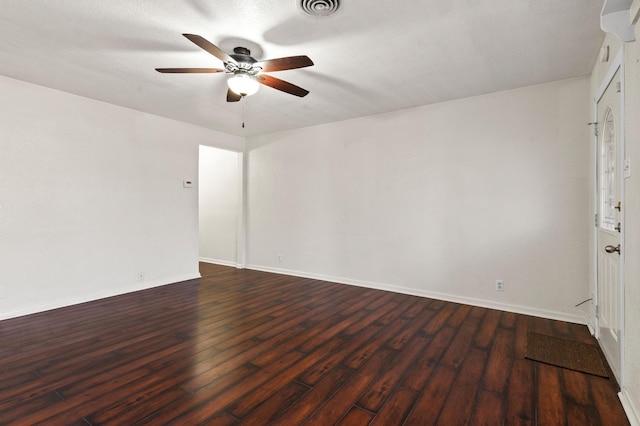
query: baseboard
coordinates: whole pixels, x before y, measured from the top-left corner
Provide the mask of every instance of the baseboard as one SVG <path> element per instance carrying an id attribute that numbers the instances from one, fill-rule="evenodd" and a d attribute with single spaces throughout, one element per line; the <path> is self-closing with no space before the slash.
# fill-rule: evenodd
<path id="1" fill-rule="evenodd" d="M 0 313 L 0 320 L 4 320 L 43 312 L 89 302 L 134 292 L 194 279 L 200 278 L 202 276 L 198 273 L 196 274 L 189 274 L 181 275 L 159 280 L 141 282 L 131 287 L 115 289 L 109 289 L 109 291 L 105 291 L 82 297 L 73 298 L 37 306 L 30 307 L 13 311 L 5 312 Z"/>
<path id="2" fill-rule="evenodd" d="M 625 388 L 622 391 L 618 393 L 618 396 L 631 426 L 640 426 L 640 414 L 637 409 L 635 409 L 627 392 Z"/>
<path id="3" fill-rule="evenodd" d="M 225 266 L 238 267 L 237 263 L 233 261 L 222 260 L 218 259 L 206 258 L 200 257 L 199 260 L 200 262 L 213 264 Z"/>
<path id="4" fill-rule="evenodd" d="M 417 296 L 493 309 L 527 315 L 550 319 L 586 325 L 587 319 L 579 315 L 572 315 L 564 313 L 539 309 L 518 305 L 505 304 L 487 300 L 471 298 L 443 293 L 427 291 L 375 282 L 364 281 L 345 278 L 270 267 L 266 267 L 258 265 L 246 265 L 247 270 L 248 269 L 313 279 L 368 288 L 376 289 Z"/>

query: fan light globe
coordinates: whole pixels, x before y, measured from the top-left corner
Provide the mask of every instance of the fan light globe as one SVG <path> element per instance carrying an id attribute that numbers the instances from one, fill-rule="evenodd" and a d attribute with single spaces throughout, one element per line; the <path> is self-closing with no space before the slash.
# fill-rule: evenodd
<path id="1" fill-rule="evenodd" d="M 227 80 L 228 86 L 232 91 L 241 96 L 250 96 L 256 93 L 259 87 L 259 83 L 255 79 L 248 75 L 240 73 L 236 73 Z"/>

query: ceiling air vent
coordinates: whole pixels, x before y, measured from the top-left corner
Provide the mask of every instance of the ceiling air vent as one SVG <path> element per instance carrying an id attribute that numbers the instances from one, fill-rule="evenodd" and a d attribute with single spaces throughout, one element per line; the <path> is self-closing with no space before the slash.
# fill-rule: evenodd
<path id="1" fill-rule="evenodd" d="M 326 17 L 331 15 L 337 11 L 340 5 L 340 0 L 300 0 L 300 6 L 303 11 L 307 14 L 316 17 Z"/>

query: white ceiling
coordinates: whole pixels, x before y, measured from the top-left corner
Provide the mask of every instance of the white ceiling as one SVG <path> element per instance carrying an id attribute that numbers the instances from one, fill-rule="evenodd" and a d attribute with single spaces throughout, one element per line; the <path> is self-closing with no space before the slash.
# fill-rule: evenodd
<path id="1" fill-rule="evenodd" d="M 323 20 L 302 14 L 296 0 L 119 0 L 98 1 L 78 0 L 3 0 L 0 15 L 0 74 L 98 100 L 242 136 L 248 136 L 360 117 L 589 74 L 604 36 L 598 25 L 602 0 L 343 0 L 339 12 Z M 199 34 L 229 53 L 237 46 L 249 47 L 257 60 L 307 54 L 315 63 L 314 67 L 276 72 L 274 76 L 311 91 L 304 99 L 264 86 L 246 102 L 226 103 L 226 75 L 222 74 L 159 74 L 155 67 L 221 67 L 223 63 L 183 37 L 182 33 Z M 241 127 L 244 105 L 246 128 Z"/>

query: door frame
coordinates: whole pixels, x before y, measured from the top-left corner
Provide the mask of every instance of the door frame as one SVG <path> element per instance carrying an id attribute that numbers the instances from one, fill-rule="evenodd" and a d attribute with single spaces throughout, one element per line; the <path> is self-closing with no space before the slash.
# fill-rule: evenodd
<path id="1" fill-rule="evenodd" d="M 246 266 L 246 234 L 247 178 L 247 157 L 244 151 L 240 151 L 223 147 L 219 147 L 214 145 L 198 144 L 198 176 L 200 176 L 201 160 L 201 147 L 211 148 L 236 154 L 236 168 L 237 172 L 236 176 L 238 183 L 236 190 L 236 200 L 237 204 L 236 215 L 236 227 L 235 232 L 236 238 L 235 261 L 221 261 L 215 263 L 227 266 L 234 266 L 239 269 L 244 269 Z M 199 189 L 198 187 L 198 214 L 200 214 L 201 204 Z M 198 252 L 198 262 L 202 259 Z M 200 229 L 198 229 L 198 235 L 200 238 Z"/>
<path id="2" fill-rule="evenodd" d="M 625 155 L 625 85 L 624 62 L 624 44 L 622 44 L 618 53 L 612 62 L 610 67 L 604 76 L 593 100 L 593 121 L 596 122 L 598 117 L 598 104 L 618 70 L 620 74 L 620 103 L 619 107 L 620 121 L 618 159 L 620 167 L 624 164 Z M 593 301 L 596 309 L 592 312 L 594 328 L 594 334 L 600 345 L 599 326 L 599 319 L 597 313 L 599 288 L 598 287 L 598 256 L 599 244 L 598 237 L 599 217 L 599 198 L 598 141 L 598 134 L 602 129 L 600 125 L 596 123 L 598 132 L 594 132 L 592 153 L 593 157 L 592 164 L 594 168 L 594 179 L 592 180 L 593 208 L 595 231 L 593 235 L 592 267 L 593 279 Z M 621 250 L 619 262 L 620 271 L 618 284 L 619 292 L 619 302 L 620 316 L 619 320 L 620 328 L 620 370 L 616 376 L 619 386 L 623 388 L 625 349 L 625 307 L 624 303 L 625 295 L 625 276 L 624 272 L 625 244 L 625 200 L 624 173 L 620 170 L 618 183 L 620 190 L 620 200 L 623 207 L 620 213 L 620 218 L 622 229 L 620 235 L 620 244 Z"/>
<path id="3" fill-rule="evenodd" d="M 238 212 L 236 233 L 237 239 L 236 268 L 239 269 L 245 269 L 246 265 L 247 253 L 246 249 L 247 245 L 247 237 L 246 233 L 247 225 L 247 208 L 248 202 L 247 198 L 248 188 L 248 157 L 243 151 L 238 153 L 238 168 L 240 184 L 238 190 Z"/>

